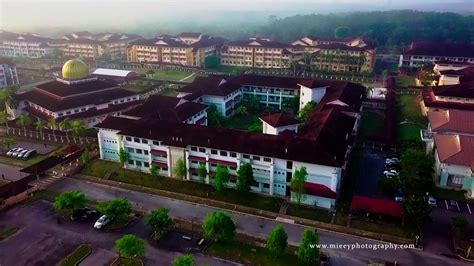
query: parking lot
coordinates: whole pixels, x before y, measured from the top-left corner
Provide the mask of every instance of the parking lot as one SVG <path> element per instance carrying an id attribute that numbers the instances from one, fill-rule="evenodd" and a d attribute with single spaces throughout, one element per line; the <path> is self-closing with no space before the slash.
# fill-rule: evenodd
<path id="1" fill-rule="evenodd" d="M 31 150 L 36 150 L 38 154 L 45 154 L 49 153 L 55 149 L 57 148 L 57 146 L 48 144 L 45 144 L 37 142 L 32 142 L 26 141 L 20 140 L 22 141 L 17 141 L 16 144 L 12 145 L 10 148 L 20 147 L 24 149 Z M 0 148 L 2 152 L 2 155 L 6 155 L 5 154 L 8 150 L 7 148 L 3 147 L 4 148 Z"/>
<path id="2" fill-rule="evenodd" d="M 9 165 L 3 164 L 0 163 L 0 179 L 11 181 L 16 181 L 22 178 L 27 175 L 27 174 L 19 172 L 19 170 L 22 168 Z"/>
<path id="3" fill-rule="evenodd" d="M 383 178 L 383 174 L 385 161 L 385 154 L 368 148 L 364 148 L 362 152 L 361 161 L 359 168 L 355 190 L 355 194 L 374 197 L 380 196 L 382 195 L 380 191 L 378 183 L 381 178 Z"/>
<path id="4" fill-rule="evenodd" d="M 118 256 L 114 248 L 114 242 L 124 234 L 134 234 L 145 240 L 146 254 L 144 260 L 145 265 L 169 265 L 174 258 L 181 255 L 181 253 L 160 249 L 150 245 L 147 240 L 151 232 L 144 225 L 142 217 L 122 232 L 106 232 L 93 229 L 93 220 L 89 223 L 75 222 L 68 221 L 62 224 L 58 224 L 54 210 L 50 202 L 39 200 L 24 206 L 19 206 L 0 213 L 0 229 L 4 229 L 19 226 L 20 230 L 8 239 L 0 242 L 0 265 L 54 265 L 70 253 L 79 245 L 83 243 L 91 244 L 92 254 L 81 263 L 81 265 L 110 265 L 110 262 Z M 230 265 L 231 263 L 199 254 L 194 254 L 197 265 L 207 264 L 212 265 Z"/>

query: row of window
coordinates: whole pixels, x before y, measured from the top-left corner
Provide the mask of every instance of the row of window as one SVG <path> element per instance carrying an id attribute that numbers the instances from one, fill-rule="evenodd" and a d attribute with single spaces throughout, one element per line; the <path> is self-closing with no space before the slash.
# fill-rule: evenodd
<path id="1" fill-rule="evenodd" d="M 126 141 L 131 141 L 132 143 L 132 141 L 136 143 L 140 143 L 147 144 L 150 142 L 146 139 L 142 139 L 135 137 L 126 136 L 126 138 L 125 136 Z M 152 141 L 152 144 L 158 146 L 161 144 L 159 143 L 161 142 L 153 140 L 155 141 Z"/>
<path id="2" fill-rule="evenodd" d="M 103 139 L 103 142 L 109 143 L 113 143 L 115 144 L 118 142 L 114 140 Z"/>
<path id="3" fill-rule="evenodd" d="M 130 153 L 142 154 L 147 155 L 149 154 L 149 151 L 148 150 L 144 150 L 136 148 L 127 148 L 127 151 Z"/>
<path id="4" fill-rule="evenodd" d="M 150 166 L 149 162 L 144 162 L 137 160 L 128 160 L 128 164 L 130 165 L 134 165 L 138 167 L 142 167 L 142 166 L 147 168 L 151 167 Z"/>

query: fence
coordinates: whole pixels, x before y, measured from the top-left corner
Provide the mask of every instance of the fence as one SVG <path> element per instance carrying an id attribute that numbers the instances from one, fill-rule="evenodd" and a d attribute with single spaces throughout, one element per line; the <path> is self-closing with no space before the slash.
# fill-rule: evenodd
<path id="1" fill-rule="evenodd" d="M 4 127 L 0 127 L 0 132 L 5 132 L 7 135 L 39 140 L 58 143 L 73 144 L 80 144 L 78 145 L 97 143 L 97 139 L 94 138 L 82 137 L 71 135 L 62 135 L 65 133 L 61 131 L 61 134 L 56 133 L 42 132 L 31 130 L 26 129 L 26 130 L 18 128 L 13 127 L 9 127 L 8 129 Z"/>

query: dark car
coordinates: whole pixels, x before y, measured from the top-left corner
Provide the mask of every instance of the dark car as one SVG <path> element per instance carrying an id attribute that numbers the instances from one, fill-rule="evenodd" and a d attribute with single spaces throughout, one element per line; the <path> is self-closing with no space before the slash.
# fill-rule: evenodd
<path id="1" fill-rule="evenodd" d="M 91 221 L 98 212 L 95 210 L 87 208 L 81 208 L 83 209 L 76 210 L 71 216 L 71 220 L 76 221 L 87 222 Z"/>
<path id="2" fill-rule="evenodd" d="M 453 211 L 460 212 L 460 208 L 458 202 L 455 200 L 450 200 L 449 203 L 449 209 Z"/>

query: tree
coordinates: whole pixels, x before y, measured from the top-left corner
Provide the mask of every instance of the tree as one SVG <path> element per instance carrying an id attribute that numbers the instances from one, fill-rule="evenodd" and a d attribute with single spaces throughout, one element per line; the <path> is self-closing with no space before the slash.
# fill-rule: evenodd
<path id="1" fill-rule="evenodd" d="M 113 199 L 109 201 L 101 202 L 97 205 L 98 208 L 100 212 L 104 214 L 111 220 L 126 220 L 129 214 L 130 215 L 132 211 L 132 207 L 128 199 L 124 198 L 116 198 L 118 199 Z"/>
<path id="2" fill-rule="evenodd" d="M 424 221 L 428 219 L 432 210 L 430 205 L 426 201 L 423 197 L 412 195 L 414 196 L 407 197 L 402 203 L 402 208 L 407 220 L 411 222 L 416 226 L 420 228 Z"/>
<path id="3" fill-rule="evenodd" d="M 309 229 L 305 229 L 303 233 L 301 242 L 297 251 L 297 255 L 299 259 L 299 260 L 308 265 L 312 265 L 312 261 L 313 262 L 318 259 L 319 259 L 320 252 L 319 254 L 319 248 L 316 246 L 319 242 L 318 236 L 315 231 Z"/>
<path id="4" fill-rule="evenodd" d="M 304 185 L 306 181 L 308 174 L 306 169 L 307 168 L 303 166 L 298 169 L 295 169 L 290 184 L 291 189 L 292 193 L 292 198 L 296 199 L 297 203 L 300 204 L 304 197 L 305 190 Z"/>
<path id="5" fill-rule="evenodd" d="M 23 127 L 24 133 L 26 137 L 26 127 L 30 125 L 32 122 L 31 118 L 29 116 L 25 115 L 21 115 L 18 117 L 17 124 L 22 127 Z"/>
<path id="6" fill-rule="evenodd" d="M 349 37 L 350 33 L 350 29 L 346 26 L 340 26 L 335 29 L 334 34 L 335 38 L 339 38 L 337 39 Z"/>
<path id="7" fill-rule="evenodd" d="M 69 119 L 70 118 L 67 118 L 63 119 L 60 123 L 59 121 L 59 126 L 62 130 L 63 131 L 66 133 L 66 137 L 69 141 L 68 135 L 68 131 L 69 131 L 71 127 L 71 123 Z"/>
<path id="8" fill-rule="evenodd" d="M 292 114 L 296 114 L 298 112 L 299 106 L 299 96 L 289 98 L 289 97 L 283 99 L 282 102 L 282 108 L 286 110 L 290 113 Z"/>
<path id="9" fill-rule="evenodd" d="M 413 148 L 408 148 L 402 153 L 400 158 L 402 169 L 400 173 L 400 177 L 403 185 L 405 186 L 405 190 L 411 192 L 422 192 L 428 190 L 433 187 L 433 183 L 432 174 L 434 170 L 434 165 L 435 161 L 432 155 L 425 154 L 424 150 L 420 150 Z"/>
<path id="10" fill-rule="evenodd" d="M 469 223 L 467 219 L 463 216 L 457 216 L 452 218 L 452 226 L 461 233 L 466 233 L 469 227 Z"/>
<path id="11" fill-rule="evenodd" d="M 195 265 L 194 260 L 194 258 L 192 254 L 186 254 L 179 257 L 178 257 L 172 262 L 172 266 L 193 266 Z"/>
<path id="12" fill-rule="evenodd" d="M 0 112 L 0 124 L 5 124 L 5 125 L 7 129 L 7 133 L 9 130 L 8 122 L 11 117 L 11 115 L 5 110 Z"/>
<path id="13" fill-rule="evenodd" d="M 4 147 L 5 145 L 7 149 L 10 149 L 10 146 L 14 145 L 15 143 L 16 145 L 16 140 L 13 138 L 6 137 L 8 138 L 4 138 L 1 142 L 1 143 Z"/>
<path id="14" fill-rule="evenodd" d="M 131 234 L 127 234 L 118 239 L 115 243 L 115 249 L 117 250 L 121 257 L 125 257 L 128 258 L 133 259 L 137 257 L 141 257 L 145 255 L 145 248 L 143 239 L 137 237 L 137 236 Z"/>
<path id="15" fill-rule="evenodd" d="M 120 148 L 118 154 L 119 160 L 123 168 L 125 167 L 125 163 L 129 160 L 130 156 L 129 153 L 122 148 Z"/>
<path id="16" fill-rule="evenodd" d="M 252 113 L 258 113 L 261 109 L 261 105 L 260 101 L 258 97 L 254 95 L 252 95 L 248 97 L 250 98 L 245 99 L 242 101 L 241 102 L 242 106 L 245 106 L 248 111 Z"/>
<path id="17" fill-rule="evenodd" d="M 210 105 L 206 110 L 207 113 L 208 123 L 211 126 L 223 126 L 224 124 L 227 120 L 227 118 L 225 117 L 218 111 L 216 106 L 214 105 Z"/>
<path id="18" fill-rule="evenodd" d="M 297 117 L 297 119 L 301 121 L 305 121 L 309 116 L 316 105 L 316 102 L 312 101 L 307 103 L 299 110 Z"/>
<path id="19" fill-rule="evenodd" d="M 146 217 L 145 220 L 145 224 L 149 226 L 157 233 L 161 234 L 165 232 L 172 226 L 173 222 L 169 215 L 169 210 L 165 208 L 160 208 L 150 212 Z"/>
<path id="20" fill-rule="evenodd" d="M 210 55 L 206 57 L 205 58 L 204 62 L 205 68 L 215 68 L 219 66 L 219 58 L 215 55 Z"/>
<path id="21" fill-rule="evenodd" d="M 44 140 L 44 137 L 43 130 L 46 125 L 46 124 L 42 119 L 41 121 L 40 119 L 36 121 L 35 125 L 36 131 L 37 129 L 40 133 L 42 139 Z"/>
<path id="22" fill-rule="evenodd" d="M 256 122 L 250 125 L 247 129 L 248 131 L 256 133 L 262 133 L 263 129 L 263 126 L 261 122 L 259 121 Z"/>
<path id="23" fill-rule="evenodd" d="M 237 171 L 237 182 L 236 186 L 237 190 L 241 191 L 246 192 L 250 191 L 252 182 L 254 181 L 253 171 L 252 167 L 250 163 L 242 163 Z"/>
<path id="24" fill-rule="evenodd" d="M 68 192 L 63 192 L 56 197 L 53 205 L 56 210 L 66 210 L 74 212 L 76 210 L 84 207 L 86 202 L 86 199 L 84 194 L 80 191 L 70 191 Z"/>
<path id="25" fill-rule="evenodd" d="M 284 253 L 286 249 L 288 244 L 287 239 L 288 241 L 288 236 L 283 227 L 280 223 L 279 225 L 275 226 L 270 233 L 267 238 L 266 248 L 271 254 L 275 256 L 279 256 L 283 254 Z"/>
<path id="26" fill-rule="evenodd" d="M 175 176 L 181 179 L 184 179 L 182 178 L 186 177 L 186 166 L 184 160 L 181 158 L 179 158 L 176 162 L 174 172 Z"/>
<path id="27" fill-rule="evenodd" d="M 78 136 L 82 135 L 85 129 L 85 125 L 83 120 L 75 120 L 71 122 L 71 128 L 73 135 Z"/>
<path id="28" fill-rule="evenodd" d="M 235 110 L 235 114 L 238 115 L 247 115 L 248 113 L 247 107 L 243 105 L 238 106 Z"/>
<path id="29" fill-rule="evenodd" d="M 150 165 L 152 166 L 149 168 L 150 173 L 152 176 L 156 176 L 158 172 L 158 168 L 154 165 Z"/>
<path id="30" fill-rule="evenodd" d="M 90 160 L 90 157 L 88 148 L 85 148 L 82 154 L 81 155 L 82 163 L 83 161 L 84 165 L 88 164 Z"/>
<path id="31" fill-rule="evenodd" d="M 398 177 L 383 177 L 383 178 L 379 180 L 379 186 L 382 190 L 385 195 L 391 197 L 395 194 L 400 187 L 401 185 L 400 178 Z"/>
<path id="32" fill-rule="evenodd" d="M 207 215 L 202 225 L 203 232 L 205 237 L 208 238 L 213 239 L 217 241 L 224 242 L 229 242 L 234 238 L 236 227 L 233 221 L 229 216 L 222 212 L 212 212 Z"/>
<path id="33" fill-rule="evenodd" d="M 199 164 L 197 171 L 199 178 L 201 182 L 205 182 L 204 181 L 207 175 L 207 170 L 205 164 Z"/>
<path id="34" fill-rule="evenodd" d="M 50 118 L 47 122 L 47 126 L 51 129 L 55 140 L 56 140 L 55 129 L 57 127 L 57 123 L 55 119 L 54 118 Z"/>
<path id="35" fill-rule="evenodd" d="M 214 188 L 218 191 L 221 191 L 224 187 L 227 182 L 228 182 L 229 178 L 229 171 L 227 167 L 220 165 L 219 164 L 216 168 L 216 171 L 214 177 L 213 184 Z"/>

